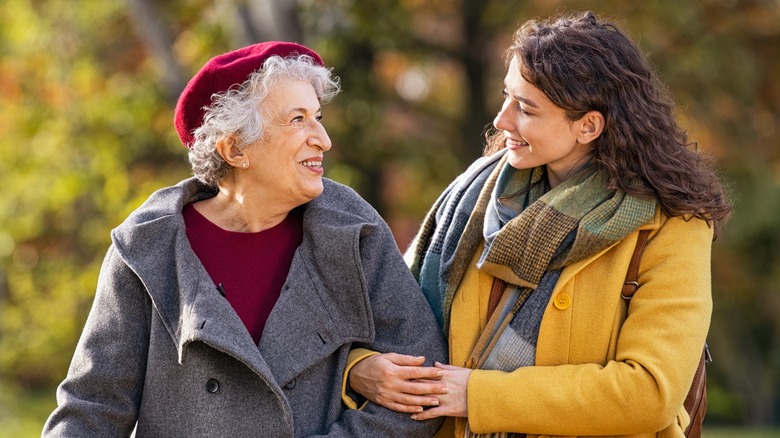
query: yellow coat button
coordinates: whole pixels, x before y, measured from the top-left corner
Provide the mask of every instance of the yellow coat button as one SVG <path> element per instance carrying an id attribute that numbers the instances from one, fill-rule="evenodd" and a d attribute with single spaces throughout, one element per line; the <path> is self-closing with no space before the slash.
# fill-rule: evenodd
<path id="1" fill-rule="evenodd" d="M 559 293 L 555 298 L 553 303 L 556 308 L 560 310 L 564 310 L 568 308 L 571 304 L 571 300 L 570 296 L 564 293 Z"/>

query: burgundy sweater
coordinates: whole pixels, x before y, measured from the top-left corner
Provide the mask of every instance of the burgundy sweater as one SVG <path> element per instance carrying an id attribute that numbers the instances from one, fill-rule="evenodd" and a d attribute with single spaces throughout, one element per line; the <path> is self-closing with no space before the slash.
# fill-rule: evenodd
<path id="1" fill-rule="evenodd" d="M 302 240 L 302 222 L 303 206 L 292 210 L 281 223 L 272 228 L 256 233 L 233 232 L 222 229 L 208 220 L 189 203 L 183 210 L 187 236 L 194 251 L 215 284 L 224 295 L 246 327 L 255 343 L 259 343 L 265 323 L 278 298 L 289 271 L 294 253 Z"/>

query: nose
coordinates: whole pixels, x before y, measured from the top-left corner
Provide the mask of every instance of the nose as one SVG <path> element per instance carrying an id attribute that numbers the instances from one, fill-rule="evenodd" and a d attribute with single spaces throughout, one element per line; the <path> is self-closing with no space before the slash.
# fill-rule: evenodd
<path id="1" fill-rule="evenodd" d="M 504 131 L 509 131 L 513 130 L 514 126 L 511 121 L 510 112 L 510 103 L 507 99 L 502 105 L 502 107 L 494 119 L 493 124 L 496 129 Z"/>
<path id="2" fill-rule="evenodd" d="M 317 120 L 313 125 L 311 134 L 309 135 L 308 144 L 314 147 L 321 149 L 322 151 L 326 151 L 330 150 L 332 146 L 331 141 L 324 126 Z"/>

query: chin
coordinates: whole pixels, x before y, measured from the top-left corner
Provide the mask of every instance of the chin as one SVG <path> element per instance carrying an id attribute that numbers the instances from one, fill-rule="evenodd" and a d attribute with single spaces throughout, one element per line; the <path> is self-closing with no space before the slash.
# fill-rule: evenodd
<path id="1" fill-rule="evenodd" d="M 311 200 L 321 195 L 324 190 L 324 186 L 320 183 L 320 185 L 307 187 L 306 191 L 304 193 L 308 200 Z"/>
<path id="2" fill-rule="evenodd" d="M 521 155 L 524 155 L 510 149 L 508 152 L 507 161 L 508 164 L 517 169 L 527 169 L 535 167 L 527 158 Z"/>

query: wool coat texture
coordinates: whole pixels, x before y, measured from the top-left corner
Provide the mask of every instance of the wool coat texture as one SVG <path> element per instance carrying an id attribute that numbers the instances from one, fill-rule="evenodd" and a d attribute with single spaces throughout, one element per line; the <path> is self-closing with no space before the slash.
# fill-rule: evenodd
<path id="1" fill-rule="evenodd" d="M 189 437 L 291 437 L 314 436 L 343 437 L 430 437 L 440 425 L 439 421 L 415 422 L 405 415 L 369 403 L 361 410 L 346 408 L 341 399 L 344 370 L 350 350 L 357 348 L 426 356 L 427 364 L 447 360 L 445 343 L 432 312 L 404 262 L 387 225 L 367 202 L 346 186 L 324 179 L 324 192 L 305 206 L 303 242 L 297 250 L 281 293 L 257 346 L 229 303 L 223 298 L 189 245 L 181 212 L 185 205 L 216 194 L 193 178 L 156 192 L 112 232 L 112 243 L 104 260 L 93 305 L 67 375 L 57 391 L 58 406 L 44 425 L 43 437 L 86 436 Z"/>
<path id="2" fill-rule="evenodd" d="M 684 437 L 684 431 L 690 421 L 683 404 L 701 356 L 710 323 L 712 307 L 710 268 L 710 254 L 713 230 L 702 220 L 665 217 L 659 210 L 654 219 L 640 228 L 652 230 L 640 264 L 637 292 L 628 305 L 621 297 L 621 290 L 636 243 L 639 230 L 599 253 L 568 266 L 563 270 L 544 312 L 537 343 L 536 366 L 522 367 L 510 372 L 491 370 L 474 370 L 469 378 L 467 390 L 469 421 L 472 432 L 479 433 L 505 431 L 526 433 L 528 437 L 620 436 L 638 438 L 659 438 Z M 479 335 L 487 324 L 487 309 L 493 277 L 476 269 L 477 251 L 454 297 L 449 334 L 450 361 L 453 365 L 464 366 Z M 462 437 L 464 425 L 462 419 L 449 418 L 436 437 Z"/>

